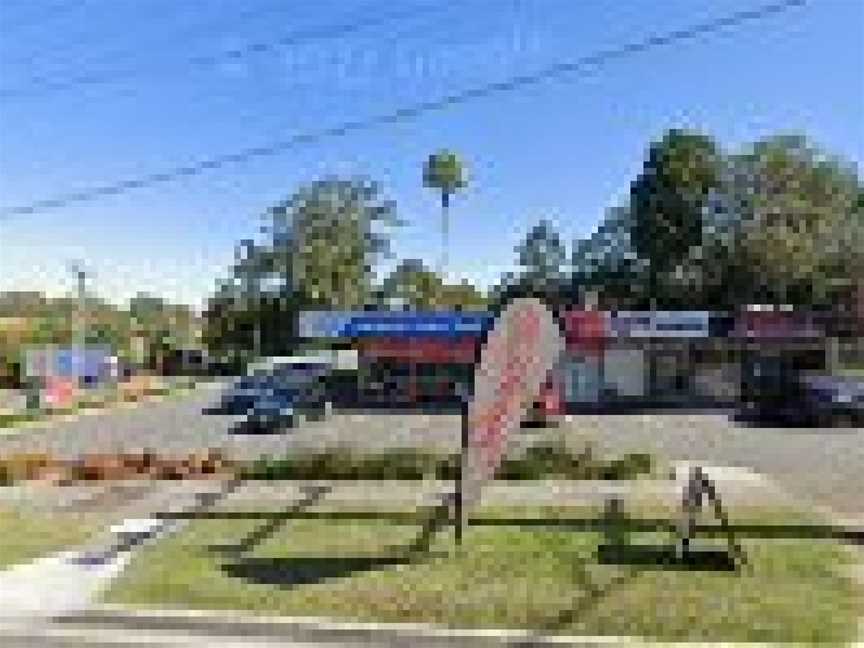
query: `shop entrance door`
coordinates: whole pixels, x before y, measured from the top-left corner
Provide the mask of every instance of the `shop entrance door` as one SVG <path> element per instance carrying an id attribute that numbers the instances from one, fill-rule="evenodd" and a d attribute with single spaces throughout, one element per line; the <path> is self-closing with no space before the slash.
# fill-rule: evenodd
<path id="1" fill-rule="evenodd" d="M 662 400 L 680 401 L 690 396 L 690 381 L 691 367 L 686 349 L 660 349 L 654 357 L 654 384 L 652 388 L 655 397 Z"/>

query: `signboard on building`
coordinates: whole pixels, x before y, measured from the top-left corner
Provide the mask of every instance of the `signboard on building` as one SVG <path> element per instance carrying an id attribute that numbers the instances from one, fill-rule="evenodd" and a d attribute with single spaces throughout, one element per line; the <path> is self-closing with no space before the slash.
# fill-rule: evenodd
<path id="1" fill-rule="evenodd" d="M 482 349 L 479 363 L 475 371 L 474 396 L 468 406 L 465 422 L 461 492 L 462 514 L 478 501 L 483 484 L 492 477 L 506 453 L 508 438 L 518 430 L 531 405 L 535 402 L 549 373 L 563 349 L 564 343 L 554 316 L 542 302 L 532 297 L 514 300 L 501 314 Z"/>
<path id="2" fill-rule="evenodd" d="M 709 336 L 711 313 L 707 311 L 619 311 L 611 314 L 610 329 L 613 337 L 622 338 L 700 338 Z"/>
<path id="3" fill-rule="evenodd" d="M 38 348 L 30 348 L 25 351 L 25 372 L 28 378 L 46 378 L 51 377 L 73 379 L 91 378 L 92 379 L 107 378 L 110 373 L 110 363 L 111 353 L 108 347 L 95 346 L 91 347 L 68 347 L 49 346 Z"/>
<path id="4" fill-rule="evenodd" d="M 561 318 L 568 350 L 585 355 L 597 355 L 601 353 L 610 334 L 610 318 L 607 312 L 588 310 L 571 310 L 562 314 Z"/>
<path id="5" fill-rule="evenodd" d="M 298 337 L 310 339 L 340 337 L 340 332 L 344 330 L 352 318 L 363 314 L 347 311 L 335 312 L 331 311 L 304 311 L 298 315 Z"/>
<path id="6" fill-rule="evenodd" d="M 305 338 L 406 337 L 449 337 L 471 335 L 478 336 L 482 334 L 491 322 L 491 316 L 485 312 L 416 312 L 412 313 L 371 311 L 367 312 L 327 312 L 311 311 L 301 313 L 298 322 L 299 336 Z"/>
<path id="7" fill-rule="evenodd" d="M 818 339 L 825 337 L 825 330 L 813 313 L 791 311 L 767 310 L 754 310 L 741 313 L 735 326 L 734 333 L 736 337 L 763 340 L 770 340 Z"/>

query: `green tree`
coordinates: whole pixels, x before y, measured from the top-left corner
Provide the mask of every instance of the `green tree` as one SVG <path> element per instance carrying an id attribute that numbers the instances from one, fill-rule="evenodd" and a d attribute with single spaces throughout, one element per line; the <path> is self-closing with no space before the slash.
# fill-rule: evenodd
<path id="1" fill-rule="evenodd" d="M 403 259 L 396 267 L 382 282 L 378 292 L 378 300 L 383 305 L 404 305 L 410 308 L 420 310 L 427 310 L 434 307 L 441 294 L 444 282 L 439 275 L 427 268 L 421 260 L 415 259 Z"/>
<path id="2" fill-rule="evenodd" d="M 439 302 L 443 308 L 450 310 L 483 310 L 487 308 L 489 304 L 488 298 L 475 286 L 464 279 L 457 284 L 444 284 L 441 289 L 442 293 Z"/>
<path id="3" fill-rule="evenodd" d="M 389 239 L 375 227 L 399 225 L 394 202 L 382 198 L 378 184 L 359 180 L 324 179 L 303 187 L 287 201 L 270 211 L 270 230 L 273 234 L 272 251 L 275 261 L 274 272 L 280 273 L 305 302 L 327 308 L 347 309 L 361 307 L 368 300 L 372 285 L 372 267 L 379 257 L 389 252 Z"/>
<path id="4" fill-rule="evenodd" d="M 442 274 L 446 273 L 449 242 L 449 209 L 450 199 L 458 190 L 467 186 L 467 180 L 463 163 L 455 153 L 445 149 L 429 155 L 423 167 L 423 186 L 439 191 L 441 200 L 441 231 L 442 239 L 441 266 L 439 270 Z"/>
<path id="5" fill-rule="evenodd" d="M 637 256 L 632 243 L 633 216 L 629 206 L 618 206 L 608 210 L 599 226 L 589 237 L 576 241 L 572 247 L 571 268 L 566 294 L 569 300 L 579 300 L 591 293 L 596 294 L 599 305 L 608 308 L 641 308 L 648 305 L 650 296 L 645 261 Z"/>
<path id="6" fill-rule="evenodd" d="M 523 269 L 521 279 L 532 292 L 550 297 L 560 291 L 565 273 L 564 267 L 567 262 L 567 251 L 552 223 L 546 219 L 541 219 L 527 234 L 525 239 L 516 247 L 518 258 L 518 263 Z"/>
<path id="7" fill-rule="evenodd" d="M 712 191 L 719 187 L 722 170 L 722 158 L 713 140 L 707 136 L 682 130 L 674 129 L 667 132 L 662 139 L 650 145 L 643 170 L 631 187 L 630 204 L 633 219 L 631 232 L 633 248 L 640 257 L 648 262 L 651 302 L 666 301 L 661 293 L 661 277 L 674 270 L 686 260 L 692 249 L 702 245 L 703 214 Z"/>
<path id="8" fill-rule="evenodd" d="M 405 259 L 384 279 L 378 291 L 378 300 L 381 305 L 400 304 L 416 310 L 466 310 L 481 309 L 486 306 L 486 300 L 482 293 L 466 281 L 456 284 L 446 284 L 438 274 L 427 268 L 420 259 Z"/>
<path id="9" fill-rule="evenodd" d="M 779 301 L 802 305 L 829 304 L 851 292 L 862 270 L 862 234 L 861 185 L 854 168 L 830 157 L 800 136 L 777 136 L 758 142 L 744 152 L 733 157 L 731 163 L 734 170 L 732 191 L 739 209 L 739 255 L 742 262 L 753 268 L 756 283 L 748 296 L 751 301 Z"/>
<path id="10" fill-rule="evenodd" d="M 282 276 L 275 269 L 274 248 L 255 244 L 250 240 L 242 240 L 235 249 L 235 261 L 230 270 L 230 277 L 217 283 L 217 289 L 208 301 L 204 314 L 204 325 L 203 336 L 205 345 L 211 353 L 235 365 L 238 369 L 258 355 L 277 353 L 290 350 L 295 340 L 295 333 L 292 315 L 297 311 L 290 307 L 292 295 L 289 286 L 277 283 L 275 292 L 273 283 L 266 280 L 273 275 Z M 285 317 L 278 319 L 279 312 L 284 312 Z"/>
<path id="11" fill-rule="evenodd" d="M 265 242 L 242 241 L 238 246 L 235 260 L 226 279 L 220 281 L 206 308 L 204 337 L 208 350 L 241 366 L 256 354 L 280 354 L 292 352 L 300 342 L 296 334 L 296 315 L 303 309 L 352 309 L 361 307 L 369 301 L 372 288 L 372 267 L 379 257 L 389 251 L 389 240 L 378 228 L 399 225 L 393 202 L 383 199 L 377 184 L 361 180 L 328 178 L 304 185 L 291 196 L 266 211 L 263 231 L 268 237 Z"/>
<path id="12" fill-rule="evenodd" d="M 129 324 L 124 337 L 134 336 L 143 339 L 146 356 L 143 360 L 148 369 L 161 373 L 164 369 L 167 359 L 178 350 L 192 348 L 198 345 L 197 330 L 199 326 L 198 317 L 188 305 L 170 303 L 163 298 L 139 291 L 130 301 L 128 308 Z M 129 340 L 122 345 L 121 355 L 128 357 L 134 355 Z"/>

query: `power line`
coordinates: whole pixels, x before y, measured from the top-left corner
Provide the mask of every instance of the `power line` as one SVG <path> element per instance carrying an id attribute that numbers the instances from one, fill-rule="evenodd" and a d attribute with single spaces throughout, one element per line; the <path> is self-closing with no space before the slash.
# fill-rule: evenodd
<path id="1" fill-rule="evenodd" d="M 311 41 L 344 37 L 370 27 L 386 25 L 391 22 L 443 11 L 449 6 L 436 1 L 419 8 L 394 12 L 386 15 L 336 24 L 322 25 L 285 34 L 274 39 L 258 41 L 236 48 L 228 49 L 212 54 L 188 57 L 180 64 L 192 67 L 212 67 L 221 63 L 235 61 L 250 55 L 257 55 L 269 53 L 281 48 Z M 0 97 L 5 100 L 37 95 L 44 92 L 61 91 L 87 86 L 95 86 L 134 78 L 142 74 L 140 70 L 130 67 L 85 73 L 67 79 L 53 80 L 49 77 L 35 77 L 30 80 L 30 85 L 22 88 L 0 90 Z M 369 13 L 368 7 L 363 13 Z"/>
<path id="2" fill-rule="evenodd" d="M 781 13 L 796 6 L 803 6 L 807 0 L 785 0 L 738 12 L 716 19 L 591 54 L 576 60 L 554 64 L 532 74 L 516 75 L 504 80 L 468 89 L 436 99 L 401 108 L 392 112 L 354 121 L 349 121 L 327 129 L 295 135 L 282 140 L 199 161 L 192 164 L 70 193 L 60 195 L 4 210 L 4 215 L 25 215 L 52 209 L 59 209 L 75 203 L 88 202 L 101 198 L 172 181 L 254 159 L 273 156 L 296 146 L 415 118 L 426 113 L 442 110 L 465 102 L 519 89 L 572 73 L 584 72 L 588 68 L 600 66 L 611 61 L 679 42 L 685 41 Z"/>

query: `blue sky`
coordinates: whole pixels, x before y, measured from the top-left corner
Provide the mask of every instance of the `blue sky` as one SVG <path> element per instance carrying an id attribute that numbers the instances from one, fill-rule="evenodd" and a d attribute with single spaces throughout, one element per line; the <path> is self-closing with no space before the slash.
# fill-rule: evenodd
<path id="1" fill-rule="evenodd" d="M 514 247 L 539 217 L 551 218 L 567 241 L 591 232 L 607 208 L 621 201 L 639 170 L 647 143 L 671 126 L 693 128 L 712 134 L 729 150 L 774 133 L 802 132 L 832 152 L 861 165 L 864 150 L 864 0 L 813 0 L 806 6 L 728 31 L 610 63 L 586 75 L 568 77 L 408 121 L 317 143 L 181 181 L 26 216 L 0 216 L 0 290 L 40 289 L 56 296 L 72 289 L 66 261 L 84 258 L 94 274 L 93 290 L 112 301 L 123 301 L 140 289 L 199 305 L 230 262 L 237 240 L 255 235 L 265 209 L 304 182 L 327 174 L 364 175 L 378 180 L 409 224 L 393 233 L 393 249 L 398 257 L 421 257 L 434 267 L 439 255 L 438 202 L 421 184 L 421 162 L 430 151 L 446 146 L 461 152 L 469 166 L 471 185 L 452 205 L 450 271 L 485 286 L 514 264 Z M 165 169 L 376 114 L 706 20 L 760 4 L 752 0 L 693 2 L 689 0 L 472 0 L 465 2 L 327 0 L 238 2 L 186 0 L 2 0 L 0 12 L 0 210 L 87 187 Z M 189 60 L 311 30 L 316 38 L 215 64 L 188 64 Z M 322 26 L 381 21 L 338 38 L 321 38 Z M 91 73 L 118 74 L 117 82 L 50 88 Z"/>

